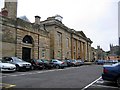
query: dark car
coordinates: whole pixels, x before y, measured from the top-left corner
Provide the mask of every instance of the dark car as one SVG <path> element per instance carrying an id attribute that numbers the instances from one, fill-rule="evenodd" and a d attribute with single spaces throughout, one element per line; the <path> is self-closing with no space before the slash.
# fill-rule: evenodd
<path id="1" fill-rule="evenodd" d="M 70 60 L 63 60 L 63 62 L 67 63 L 68 68 L 69 67 L 74 65 L 73 64 Z"/>
<path id="2" fill-rule="evenodd" d="M 19 71 L 24 71 L 32 69 L 31 68 L 31 63 L 25 61 L 17 57 L 3 57 L 3 60 L 7 62 L 15 65 L 16 66 L 16 70 Z"/>
<path id="3" fill-rule="evenodd" d="M 119 87 L 120 87 L 120 63 L 116 63 L 116 64 L 107 65 L 103 65 L 103 69 L 102 78 L 104 80 L 115 82 L 116 82 Z"/>
<path id="4" fill-rule="evenodd" d="M 80 64 L 81 63 L 77 62 L 77 60 L 70 60 L 70 61 L 72 64 L 72 66 L 79 66 Z"/>
<path id="5" fill-rule="evenodd" d="M 105 64 L 105 60 L 96 60 L 95 63 L 99 65 L 101 65 Z"/>
<path id="6" fill-rule="evenodd" d="M 30 61 L 32 65 L 32 69 L 44 69 L 45 67 L 43 61 L 39 59 L 37 60 L 38 59 L 33 59 Z"/>
<path id="7" fill-rule="evenodd" d="M 50 62 L 51 61 L 41 59 L 41 60 L 44 64 L 44 68 L 47 69 L 52 69 L 53 67 L 52 63 L 51 65 Z"/>

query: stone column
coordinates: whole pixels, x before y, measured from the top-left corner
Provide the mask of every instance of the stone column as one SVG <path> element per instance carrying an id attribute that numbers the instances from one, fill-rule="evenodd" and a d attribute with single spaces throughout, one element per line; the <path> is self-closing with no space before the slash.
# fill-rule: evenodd
<path id="1" fill-rule="evenodd" d="M 38 43 L 38 41 L 39 43 L 38 38 L 40 36 L 36 35 L 34 37 L 34 48 L 33 46 L 34 50 L 33 49 L 34 52 L 32 54 L 33 57 L 32 58 L 38 59 L 38 54 L 39 50 L 38 45 L 39 47 Z"/>
<path id="2" fill-rule="evenodd" d="M 72 37 L 71 44 L 71 57 L 73 60 L 74 56 L 74 48 L 73 43 L 73 39 Z"/>
<path id="3" fill-rule="evenodd" d="M 78 59 L 78 40 L 76 40 L 76 59 Z"/>

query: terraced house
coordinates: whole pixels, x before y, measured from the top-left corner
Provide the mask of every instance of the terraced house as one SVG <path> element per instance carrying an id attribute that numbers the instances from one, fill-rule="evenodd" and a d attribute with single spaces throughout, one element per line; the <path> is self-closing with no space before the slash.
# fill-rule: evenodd
<path id="1" fill-rule="evenodd" d="M 47 60 L 53 59 L 53 58 L 62 60 L 63 59 L 81 59 L 90 61 L 91 59 L 91 47 L 92 41 L 85 35 L 83 31 L 78 31 L 69 28 L 62 23 L 62 18 L 60 15 L 56 15 L 51 17 L 49 17 L 44 21 L 40 21 L 41 16 L 35 16 L 35 21 L 36 22 L 32 23 L 26 20 L 19 18 L 17 18 L 17 0 L 13 0 L 16 2 L 10 2 L 10 0 L 5 0 L 5 5 L 3 9 L 2 7 L 0 18 L 0 25 L 2 26 L 2 30 L 0 34 L 1 34 L 2 38 L 0 42 L 1 42 L 2 48 L 2 52 L 1 50 L 2 56 L 0 57 L 9 56 L 16 56 L 21 58 L 25 60 L 36 59 L 49 59 Z"/>

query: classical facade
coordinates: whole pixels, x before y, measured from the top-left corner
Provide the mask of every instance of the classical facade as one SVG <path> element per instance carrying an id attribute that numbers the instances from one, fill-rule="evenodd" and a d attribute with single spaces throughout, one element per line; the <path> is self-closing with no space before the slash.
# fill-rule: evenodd
<path id="1" fill-rule="evenodd" d="M 58 15 L 52 17 L 48 17 L 45 21 L 41 22 L 41 24 L 44 24 L 46 28 L 50 33 L 50 44 L 51 58 L 64 59 L 81 59 L 90 61 L 91 59 L 91 47 L 92 41 L 88 38 L 86 36 L 82 31 L 76 31 L 73 29 L 71 29 L 66 26 L 62 23 L 62 17 Z"/>
<path id="2" fill-rule="evenodd" d="M 91 47 L 92 41 L 88 38 L 86 36 L 83 32 L 84 31 L 78 31 L 69 28 L 62 23 L 62 17 L 58 15 L 52 17 L 48 17 L 47 20 L 43 21 L 40 21 L 40 17 L 39 16 L 35 16 L 35 23 L 32 23 L 28 21 L 22 20 L 24 19 L 17 18 L 17 4 L 17 0 L 15 0 L 16 2 L 5 2 L 5 7 L 2 9 L 0 19 L 0 24 L 2 27 L 2 32 L 0 33 L 2 37 L 1 41 L 2 47 L 2 49 L 1 54 L 2 52 L 2 57 L 7 56 L 16 56 L 21 58 L 25 60 L 35 59 L 48 59 L 48 60 L 53 58 L 62 60 L 63 59 L 81 59 L 89 61 L 91 61 Z"/>

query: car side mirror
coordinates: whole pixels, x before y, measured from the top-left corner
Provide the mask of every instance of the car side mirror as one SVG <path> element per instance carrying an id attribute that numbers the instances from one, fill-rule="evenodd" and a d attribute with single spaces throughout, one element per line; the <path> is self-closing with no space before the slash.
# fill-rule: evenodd
<path id="1" fill-rule="evenodd" d="M 13 60 L 10 60 L 10 62 L 13 62 Z"/>

